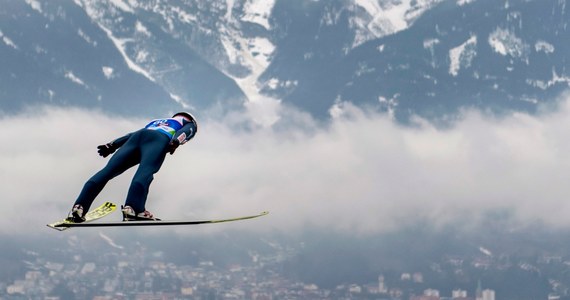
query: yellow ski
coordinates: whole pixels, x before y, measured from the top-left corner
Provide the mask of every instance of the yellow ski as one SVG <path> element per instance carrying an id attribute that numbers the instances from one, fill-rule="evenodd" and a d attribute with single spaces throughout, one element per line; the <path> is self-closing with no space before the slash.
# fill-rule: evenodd
<path id="1" fill-rule="evenodd" d="M 105 202 L 100 206 L 88 212 L 85 216 L 86 220 L 82 223 L 75 223 L 66 219 L 61 220 L 53 223 L 47 224 L 48 227 L 61 231 L 68 229 L 73 226 L 65 226 L 65 224 L 84 224 L 101 218 L 111 213 L 116 210 L 117 206 L 110 202 Z"/>

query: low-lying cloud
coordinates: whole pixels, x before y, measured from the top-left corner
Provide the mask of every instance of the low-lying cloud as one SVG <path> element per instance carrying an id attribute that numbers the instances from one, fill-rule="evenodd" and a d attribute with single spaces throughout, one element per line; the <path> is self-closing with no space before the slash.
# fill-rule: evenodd
<path id="1" fill-rule="evenodd" d="M 317 226 L 334 230 L 364 233 L 382 232 L 419 221 L 446 224 L 453 222 L 475 222 L 491 211 L 506 211 L 517 222 L 543 222 L 552 226 L 570 227 L 568 195 L 570 144 L 567 131 L 570 126 L 570 103 L 564 100 L 557 109 L 536 115 L 517 113 L 502 117 L 491 117 L 476 111 L 467 111 L 454 125 L 441 129 L 422 119 L 413 126 L 398 125 L 386 116 L 347 106 L 342 116 L 324 126 L 305 118 L 284 120 L 274 128 L 245 129 L 230 122 L 202 120 L 197 137 L 167 157 L 162 169 L 154 178 L 146 208 L 164 219 L 201 219 L 236 216 L 270 210 L 269 216 L 253 221 L 211 226 L 263 230 L 295 231 L 307 226 Z M 86 110 L 46 108 L 38 112 L 0 117 L 0 161 L 2 178 L 0 231 L 34 232 L 49 231 L 45 224 L 66 215 L 85 181 L 107 162 L 96 154 L 96 146 L 144 126 L 148 120 L 120 118 Z M 134 169 L 110 182 L 95 204 L 108 200 L 122 204 Z M 108 218 L 120 220 L 117 214 Z"/>

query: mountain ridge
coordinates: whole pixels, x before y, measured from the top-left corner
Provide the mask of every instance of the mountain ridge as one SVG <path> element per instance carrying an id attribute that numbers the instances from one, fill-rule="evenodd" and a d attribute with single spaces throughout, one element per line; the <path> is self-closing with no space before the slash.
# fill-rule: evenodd
<path id="1" fill-rule="evenodd" d="M 392 0 L 276 1 L 239 0 L 231 1 L 131 1 L 111 0 L 107 1 L 75 0 L 71 3 L 33 0 L 19 1 L 11 0 L 0 11 L 6 18 L 0 22 L 0 61 L 5 67 L 0 73 L 3 82 L 0 100 L 4 111 L 15 111 L 33 103 L 89 107 L 122 114 L 149 114 L 180 109 L 233 111 L 243 109 L 245 103 L 266 99 L 284 105 L 290 105 L 321 119 L 328 118 L 346 102 L 360 106 L 384 111 L 400 121 L 414 115 L 437 118 L 466 107 L 504 111 L 521 111 L 534 112 L 539 104 L 551 102 L 570 85 L 567 54 L 570 49 L 566 0 L 513 0 L 503 1 L 481 0 L 448 0 L 396 1 Z"/>

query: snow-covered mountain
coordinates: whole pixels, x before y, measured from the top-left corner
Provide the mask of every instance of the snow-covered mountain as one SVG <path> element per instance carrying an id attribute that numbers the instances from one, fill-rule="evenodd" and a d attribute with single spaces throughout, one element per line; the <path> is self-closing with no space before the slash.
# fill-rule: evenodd
<path id="1" fill-rule="evenodd" d="M 227 110 L 241 107 L 244 103 L 269 100 L 295 106 L 318 117 L 327 117 L 347 102 L 383 110 L 403 119 L 412 113 L 435 117 L 463 106 L 471 106 L 498 109 L 534 110 L 538 103 L 552 100 L 570 84 L 568 53 L 570 42 L 567 0 L 239 0 L 56 0 L 6 0 L 0 8 L 0 104 L 3 111 L 10 112 L 34 103 L 47 103 L 93 107 L 117 113 L 156 115 L 157 111 L 220 109 Z"/>

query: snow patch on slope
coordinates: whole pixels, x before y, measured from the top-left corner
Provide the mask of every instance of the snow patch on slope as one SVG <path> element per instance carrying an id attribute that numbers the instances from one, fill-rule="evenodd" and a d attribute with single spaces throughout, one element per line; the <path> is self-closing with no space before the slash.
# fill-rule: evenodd
<path id="1" fill-rule="evenodd" d="M 527 79 L 526 82 L 528 85 L 533 86 L 539 88 L 543 90 L 546 90 L 551 87 L 558 84 L 567 84 L 569 88 L 570 86 L 570 77 L 568 76 L 562 76 L 558 74 L 554 68 L 553 68 L 552 72 L 552 76 L 550 80 L 546 81 L 541 80 L 537 80 Z"/>
<path id="2" fill-rule="evenodd" d="M 124 249 L 124 247 L 115 243 L 113 239 L 106 235 L 101 232 L 99 232 L 99 236 L 104 240 L 111 246 L 117 249 Z"/>
<path id="3" fill-rule="evenodd" d="M 477 53 L 476 50 L 477 40 L 477 36 L 472 36 L 465 42 L 459 46 L 454 48 L 449 51 L 450 64 L 449 73 L 453 76 L 457 76 L 461 68 L 467 68 L 471 66 L 472 61 L 475 57 Z"/>
<path id="4" fill-rule="evenodd" d="M 493 256 L 492 252 L 486 248 L 481 246 L 479 247 L 479 251 L 487 256 Z"/>
<path id="5" fill-rule="evenodd" d="M 147 37 L 151 37 L 151 34 L 147 27 L 143 25 L 140 21 L 137 21 L 135 25 L 135 31 Z"/>
<path id="6" fill-rule="evenodd" d="M 42 9 L 41 4 L 39 1 L 35 0 L 26 0 L 25 2 L 34 10 L 35 10 L 41 14 L 43 13 Z"/>
<path id="7" fill-rule="evenodd" d="M 130 39 L 122 39 L 115 37 L 111 31 L 105 27 L 100 24 L 98 24 L 101 29 L 105 32 L 110 40 L 111 40 L 122 56 L 128 67 L 132 70 L 144 76 L 153 82 L 157 82 L 156 81 L 153 76 L 146 70 L 131 60 L 131 58 L 127 55 L 126 50 L 126 44 L 132 40 Z"/>
<path id="8" fill-rule="evenodd" d="M 10 47 L 17 50 L 18 48 L 18 47 L 11 39 L 4 35 L 2 31 L 0 29 L 0 37 L 5 44 Z"/>
<path id="9" fill-rule="evenodd" d="M 475 1 L 476 0 L 457 0 L 457 4 L 460 6 L 466 5 L 471 3 Z"/>
<path id="10" fill-rule="evenodd" d="M 393 34 L 406 29 L 411 26 L 418 17 L 435 5 L 444 0 L 394 0 L 390 1 L 368 0 L 355 0 L 353 8 L 354 17 L 350 21 L 350 25 L 355 31 L 355 38 L 353 42 L 353 48 L 358 46 L 370 40 L 379 38 Z"/>
<path id="11" fill-rule="evenodd" d="M 242 21 L 254 23 L 259 24 L 267 30 L 272 29 L 269 23 L 269 19 L 272 10 L 275 4 L 275 0 L 247 0 L 244 6 L 244 13 L 241 19 Z M 233 0 L 228 4 L 233 4 Z"/>
<path id="12" fill-rule="evenodd" d="M 93 39 L 88 35 L 80 28 L 78 28 L 77 33 L 82 39 L 86 41 L 86 42 L 94 47 L 97 47 L 97 41 Z"/>
<path id="13" fill-rule="evenodd" d="M 545 41 L 541 40 L 540 40 L 535 43 L 535 51 L 537 52 L 541 52 L 548 53 L 546 54 L 552 53 L 555 51 L 555 47 L 551 44 Z"/>
<path id="14" fill-rule="evenodd" d="M 106 79 L 110 79 L 114 78 L 114 69 L 112 67 L 104 66 L 102 67 L 102 71 Z"/>
<path id="15" fill-rule="evenodd" d="M 130 13 L 134 13 L 134 11 L 128 4 L 121 0 L 110 0 L 111 3 L 122 11 Z"/>
<path id="16" fill-rule="evenodd" d="M 87 86 L 83 80 L 78 77 L 71 71 L 66 71 L 64 75 L 65 77 L 74 83 L 82 86 L 87 87 Z"/>
<path id="17" fill-rule="evenodd" d="M 504 56 L 509 56 L 523 60 L 527 60 L 528 55 L 530 50 L 530 46 L 521 39 L 516 36 L 513 32 L 507 29 L 498 28 L 490 34 L 488 40 L 489 44 L 493 49 L 497 53 Z"/>
<path id="18" fill-rule="evenodd" d="M 221 41 L 230 63 L 245 66 L 250 72 L 245 76 L 240 77 L 225 73 L 232 78 L 244 93 L 248 100 L 246 106 L 251 115 L 252 119 L 257 123 L 264 126 L 269 126 L 278 120 L 277 111 L 280 102 L 276 99 L 262 95 L 257 78 L 265 71 L 271 62 L 271 57 L 275 49 L 275 45 L 268 39 L 263 37 L 245 37 L 241 36 L 239 31 L 228 28 L 221 28 Z"/>

